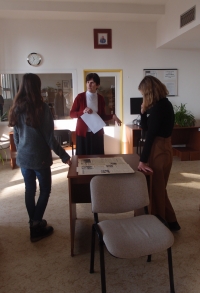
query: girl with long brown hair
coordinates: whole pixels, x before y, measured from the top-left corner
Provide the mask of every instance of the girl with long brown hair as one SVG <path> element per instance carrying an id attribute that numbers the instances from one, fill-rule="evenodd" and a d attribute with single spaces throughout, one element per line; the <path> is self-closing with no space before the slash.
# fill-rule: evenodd
<path id="1" fill-rule="evenodd" d="M 51 150 L 52 150 L 61 158 L 63 163 L 71 164 L 70 157 L 54 138 L 54 126 L 52 114 L 47 104 L 43 102 L 43 99 L 41 95 L 41 80 L 36 74 L 28 73 L 23 76 L 22 82 L 9 113 L 9 126 L 14 126 L 14 140 L 17 151 L 16 163 L 21 169 L 25 184 L 25 203 L 29 217 L 30 229 L 30 238 L 32 243 L 50 235 L 53 231 L 53 227 L 47 225 L 47 221 L 42 218 L 47 205 L 51 190 L 51 170 L 50 166 L 53 164 Z M 39 182 L 40 192 L 39 199 L 35 203 L 36 185 L 36 178 Z"/>

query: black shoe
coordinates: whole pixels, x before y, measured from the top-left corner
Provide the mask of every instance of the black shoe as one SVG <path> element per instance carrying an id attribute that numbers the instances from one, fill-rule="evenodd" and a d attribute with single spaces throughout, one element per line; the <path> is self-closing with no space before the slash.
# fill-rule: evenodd
<path id="1" fill-rule="evenodd" d="M 173 222 L 168 222 L 168 226 L 171 231 L 179 231 L 181 228 L 177 221 Z"/>
<path id="2" fill-rule="evenodd" d="M 41 222 L 36 225 L 34 226 L 31 225 L 30 228 L 30 238 L 31 242 L 35 242 L 40 240 L 51 235 L 53 232 L 53 227 L 51 226 L 45 226 L 45 227 L 40 224 Z"/>
<path id="3" fill-rule="evenodd" d="M 42 219 L 40 223 L 40 224 L 42 227 L 46 227 L 47 225 L 47 221 L 44 219 Z"/>
<path id="4" fill-rule="evenodd" d="M 41 225 L 39 226 L 46 227 L 47 225 L 47 221 L 44 219 L 42 219 L 39 223 L 39 221 L 37 222 Z M 30 227 L 33 226 L 34 221 L 32 220 L 29 221 Z"/>

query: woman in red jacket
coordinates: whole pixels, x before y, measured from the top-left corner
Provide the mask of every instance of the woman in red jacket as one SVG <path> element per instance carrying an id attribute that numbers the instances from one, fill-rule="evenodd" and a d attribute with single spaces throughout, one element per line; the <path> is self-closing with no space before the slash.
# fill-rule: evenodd
<path id="1" fill-rule="evenodd" d="M 98 131 L 95 135 L 88 127 L 81 117 L 85 113 L 90 114 L 96 112 L 102 119 L 102 120 L 106 121 L 114 119 L 120 127 L 121 122 L 115 114 L 107 115 L 105 113 L 105 102 L 103 97 L 97 93 L 97 90 L 100 85 L 100 77 L 95 73 L 91 73 L 86 76 L 86 81 L 87 91 L 82 93 L 78 94 L 72 106 L 70 113 L 70 118 L 77 118 L 76 133 L 76 155 L 93 155 L 104 154 L 104 138 L 103 134 L 104 134 L 103 128 Z"/>

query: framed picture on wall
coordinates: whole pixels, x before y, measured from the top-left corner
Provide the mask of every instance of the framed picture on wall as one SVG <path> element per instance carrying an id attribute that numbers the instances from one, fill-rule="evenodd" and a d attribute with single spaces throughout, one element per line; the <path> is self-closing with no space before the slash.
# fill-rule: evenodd
<path id="1" fill-rule="evenodd" d="M 70 87 L 71 84 L 69 80 L 64 80 L 63 79 L 62 84 L 63 91 L 66 91 L 71 88 Z"/>
<path id="2" fill-rule="evenodd" d="M 166 87 L 169 92 L 169 95 L 167 96 L 178 96 L 178 69 L 171 69 L 165 68 L 167 69 L 144 69 L 143 72 L 144 72 L 144 76 L 146 76 L 150 75 L 155 77 L 159 79 Z"/>
<path id="3" fill-rule="evenodd" d="M 94 49 L 111 49 L 112 47 L 112 30 L 110 29 L 94 29 Z"/>

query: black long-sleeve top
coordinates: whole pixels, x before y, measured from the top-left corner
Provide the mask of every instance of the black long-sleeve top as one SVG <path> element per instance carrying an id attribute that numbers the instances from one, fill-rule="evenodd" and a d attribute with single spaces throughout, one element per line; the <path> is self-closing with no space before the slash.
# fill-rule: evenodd
<path id="1" fill-rule="evenodd" d="M 141 114 L 141 128 L 145 131 L 147 131 L 144 145 L 142 153 L 140 157 L 140 161 L 144 163 L 147 163 L 151 150 L 154 140 L 157 137 L 162 137 L 166 138 L 170 136 L 171 136 L 174 125 L 174 114 L 173 107 L 171 103 L 167 98 L 164 98 L 160 100 L 151 108 L 150 113 L 150 114 L 147 118 L 147 113 Z"/>

